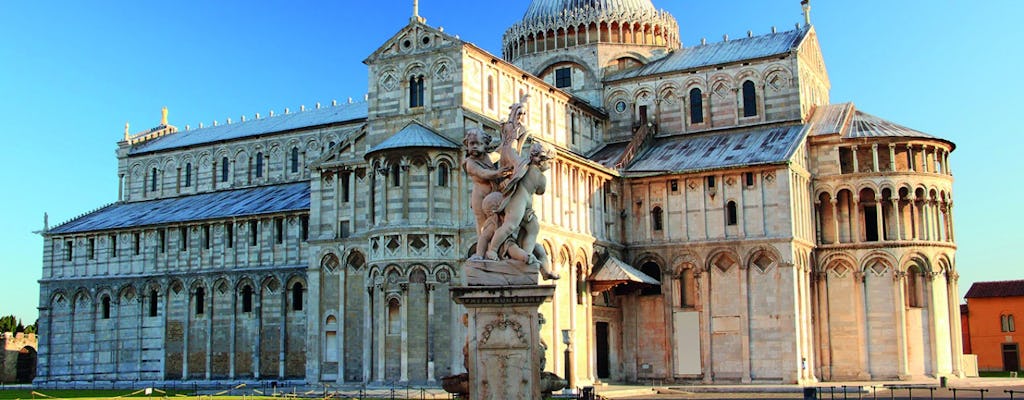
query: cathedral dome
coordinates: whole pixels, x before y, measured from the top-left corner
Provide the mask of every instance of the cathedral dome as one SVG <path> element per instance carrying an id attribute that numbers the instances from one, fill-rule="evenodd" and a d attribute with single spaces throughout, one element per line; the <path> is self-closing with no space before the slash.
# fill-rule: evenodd
<path id="1" fill-rule="evenodd" d="M 591 9 L 604 11 L 611 14 L 655 14 L 657 11 L 650 0 L 533 0 L 524 16 L 523 21 L 540 21 L 556 19 L 562 16 L 564 12 L 576 10 Z"/>
<path id="2" fill-rule="evenodd" d="M 671 50 L 680 47 L 678 28 L 675 18 L 667 12 L 657 9 L 650 0 L 532 0 L 522 20 L 508 29 L 504 36 L 503 45 L 504 59 L 513 60 L 526 55 L 590 44 L 606 43 L 661 47 Z"/>

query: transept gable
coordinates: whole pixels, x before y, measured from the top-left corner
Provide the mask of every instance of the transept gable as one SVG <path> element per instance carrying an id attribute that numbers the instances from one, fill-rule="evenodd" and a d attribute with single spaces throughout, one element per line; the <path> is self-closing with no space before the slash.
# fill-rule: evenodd
<path id="1" fill-rule="evenodd" d="M 820 45 L 814 27 L 810 26 L 807 33 L 796 46 L 797 53 L 801 55 L 801 59 L 805 61 L 810 67 L 816 76 L 821 79 L 826 88 L 830 88 L 831 86 Z"/>
<path id="2" fill-rule="evenodd" d="M 438 49 L 465 44 L 462 40 L 446 33 L 441 29 L 432 27 L 415 19 L 401 29 L 364 60 L 364 64 L 371 65 L 383 59 L 426 53 Z"/>

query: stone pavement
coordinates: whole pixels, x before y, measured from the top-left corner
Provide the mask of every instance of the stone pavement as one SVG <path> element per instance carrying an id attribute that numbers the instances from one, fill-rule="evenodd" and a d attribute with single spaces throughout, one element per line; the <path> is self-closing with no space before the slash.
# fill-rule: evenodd
<path id="1" fill-rule="evenodd" d="M 941 388 L 936 380 L 876 382 L 827 382 L 810 385 L 807 387 L 817 387 L 817 399 L 841 399 L 996 399 L 1024 399 L 1024 379 L 1010 378 L 968 378 L 966 379 L 950 379 L 946 388 Z M 799 385 L 767 384 L 705 385 L 625 385 L 611 384 L 597 387 L 596 392 L 604 399 L 616 400 L 663 399 L 804 399 L 804 387 Z"/>

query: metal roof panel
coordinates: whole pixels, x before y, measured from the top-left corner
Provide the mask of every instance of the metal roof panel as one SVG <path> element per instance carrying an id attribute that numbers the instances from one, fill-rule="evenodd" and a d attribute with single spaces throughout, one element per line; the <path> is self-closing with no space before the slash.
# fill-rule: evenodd
<path id="1" fill-rule="evenodd" d="M 626 168 L 626 172 L 685 172 L 716 169 L 741 166 L 780 163 L 787 161 L 806 134 L 804 124 L 772 127 L 756 127 L 752 129 L 678 135 L 658 139 L 636 157 L 630 166 Z"/>
<path id="2" fill-rule="evenodd" d="M 368 117 L 368 107 L 366 102 L 340 104 L 335 106 L 310 109 L 294 113 L 280 114 L 274 116 L 234 123 L 181 131 L 144 142 L 133 147 L 129 153 L 137 154 L 165 150 L 221 141 L 248 137 L 328 124 L 364 119 Z"/>
<path id="3" fill-rule="evenodd" d="M 366 155 L 381 151 L 402 148 L 414 148 L 418 147 L 427 148 L 451 148 L 456 149 L 460 146 L 455 143 L 416 121 L 413 121 L 396 133 L 368 151 Z"/>
<path id="4" fill-rule="evenodd" d="M 133 228 L 152 225 L 178 223 L 232 217 L 240 217 L 289 211 L 308 211 L 310 207 L 310 187 L 308 181 L 278 185 L 205 193 L 187 196 L 147 201 L 111 204 L 62 224 L 47 231 L 46 234 L 60 234 L 79 233 L 102 230 Z"/>
<path id="5" fill-rule="evenodd" d="M 703 67 L 766 57 L 788 53 L 793 49 L 797 47 L 809 30 L 804 28 L 794 30 L 774 33 L 758 36 L 742 38 L 685 48 L 674 51 L 664 58 L 652 62 L 644 66 L 610 76 L 606 81 L 611 81 L 692 69 Z"/>

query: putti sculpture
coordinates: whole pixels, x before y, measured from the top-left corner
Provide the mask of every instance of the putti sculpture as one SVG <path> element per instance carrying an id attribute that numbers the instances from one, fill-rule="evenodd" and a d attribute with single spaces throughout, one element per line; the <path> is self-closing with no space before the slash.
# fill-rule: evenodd
<path id="1" fill-rule="evenodd" d="M 533 196 L 545 194 L 547 181 L 544 175 L 555 155 L 554 150 L 541 142 L 533 141 L 523 124 L 528 96 L 524 96 L 520 101 L 511 106 L 508 120 L 501 124 L 501 143 L 497 148 L 499 156 L 497 164 L 492 162 L 489 154 L 494 151 L 491 136 L 476 128 L 467 130 L 463 143 L 466 154 L 463 166 L 473 182 L 471 205 L 475 216 L 478 241 L 476 251 L 465 264 L 466 284 L 471 286 L 532 285 L 538 284 L 537 273 L 547 280 L 559 279 L 559 275 L 552 271 L 549 257 L 543 247 L 537 245 L 540 224 L 533 208 Z M 528 154 L 522 154 L 522 147 L 528 142 L 532 142 Z"/>

